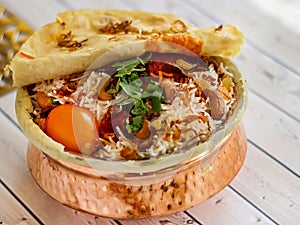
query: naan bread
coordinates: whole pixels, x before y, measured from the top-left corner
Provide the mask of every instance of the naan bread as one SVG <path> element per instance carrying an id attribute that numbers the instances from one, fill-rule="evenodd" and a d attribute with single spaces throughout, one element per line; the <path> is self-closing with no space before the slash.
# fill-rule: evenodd
<path id="1" fill-rule="evenodd" d="M 217 27 L 211 27 L 200 29 L 190 23 L 170 14 L 157 14 L 148 12 L 134 11 L 108 10 L 83 9 L 60 13 L 57 15 L 56 22 L 50 23 L 34 33 L 22 47 L 20 51 L 6 68 L 12 72 L 14 86 L 19 87 L 49 79 L 63 76 L 69 74 L 81 72 L 88 68 L 99 56 L 112 49 L 143 40 L 147 43 L 147 40 L 159 40 L 172 42 L 183 46 L 197 54 L 207 56 L 220 56 L 225 58 L 229 58 L 238 54 L 244 41 L 243 35 L 235 25 L 225 25 Z"/>

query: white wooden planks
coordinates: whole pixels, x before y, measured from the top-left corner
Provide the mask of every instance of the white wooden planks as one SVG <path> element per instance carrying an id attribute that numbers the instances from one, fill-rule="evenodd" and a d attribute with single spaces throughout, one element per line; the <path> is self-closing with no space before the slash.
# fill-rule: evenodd
<path id="1" fill-rule="evenodd" d="M 16 224 L 14 225 L 38 224 L 38 223 L 20 204 L 3 185 L 0 184 L 0 197 L 1 201 L 0 206 L 0 224 L 5 225 Z"/>
<path id="2" fill-rule="evenodd" d="M 32 178 L 28 169 L 26 158 L 27 140 L 17 127 L 13 126 L 11 122 L 0 112 L 0 119 L 1 123 L 0 130 L 0 159 L 1 157 L 0 168 L 1 179 L 20 200 L 45 224 L 65 224 L 72 221 L 72 224 L 105 224 L 113 224 L 112 220 L 108 220 L 101 218 L 96 218 L 93 216 L 78 212 L 62 205 L 51 198 L 38 187 Z"/>
<path id="3" fill-rule="evenodd" d="M 275 19 L 279 23 L 283 26 L 289 27 L 290 28 L 294 31 L 299 33 L 300 35 L 300 28 L 298 22 L 299 20 L 300 22 L 300 1 L 296 0 L 291 0 L 287 2 L 286 0 L 268 0 L 261 2 L 263 1 L 257 0 L 243 0 L 246 2 L 251 2 L 254 8 L 255 7 L 256 7 L 261 11 L 271 17 Z M 277 13 L 280 12 L 282 13 Z"/>
<path id="4" fill-rule="evenodd" d="M 47 1 L 47 4 L 43 1 L 28 0 L 24 1 L 18 0 L 1 0 L 0 3 L 1 4 L 11 11 L 21 19 L 23 20 L 34 29 L 38 29 L 40 28 L 44 25 L 50 22 L 54 22 L 57 12 L 65 11 L 66 8 L 57 2 L 53 1 Z"/>
<path id="5" fill-rule="evenodd" d="M 231 186 L 238 190 L 244 196 L 273 219 L 280 224 L 298 224 L 300 220 L 300 186 L 299 177 L 298 177 L 291 173 L 273 160 L 265 156 L 264 153 L 251 144 L 249 144 L 248 151 L 245 163 L 237 177 L 232 183 Z"/>
<path id="6" fill-rule="evenodd" d="M 98 1 L 94 0 L 82 1 L 77 0 L 49 1 L 39 2 L 32 0 L 23 1 L 19 0 L 10 1 L 6 0 L 0 0 L 11 10 L 27 20 L 34 28 L 38 28 L 43 24 L 54 21 L 56 12 L 64 10 L 88 7 L 107 8 L 138 9 L 163 12 L 171 12 L 181 16 L 200 26 L 216 25 L 217 22 L 210 20 L 216 18 L 209 13 L 210 19 L 203 15 L 204 11 L 197 12 L 198 6 L 206 9 L 209 5 L 218 3 L 218 7 L 214 9 L 218 21 L 227 21 L 232 23 L 241 22 L 240 27 L 245 31 L 250 44 L 246 44 L 241 55 L 234 60 L 246 76 L 251 90 L 248 109 L 244 122 L 250 144 L 246 162 L 241 172 L 231 185 L 232 188 L 227 188 L 205 203 L 191 209 L 188 212 L 202 223 L 207 224 L 273 224 L 272 220 L 284 224 L 297 224 L 299 220 L 299 179 L 299 154 L 300 86 L 299 78 L 293 59 L 288 62 L 277 60 L 278 54 L 285 60 L 294 56 L 295 51 L 291 51 L 291 56 L 286 56 L 297 42 L 293 33 L 289 32 L 289 44 L 285 40 L 277 42 L 274 35 L 275 29 L 267 35 L 260 33 L 262 28 L 270 23 L 270 17 L 263 15 L 254 18 L 249 18 L 254 6 L 246 0 L 242 0 L 232 7 L 236 15 L 222 13 L 218 12 L 224 4 L 232 2 L 234 0 L 218 1 L 200 1 L 208 4 L 199 6 L 199 2 L 187 1 L 190 5 L 177 1 L 137 1 L 133 0 L 125 1 Z M 72 220 L 72 224 L 137 224 L 141 221 L 116 221 L 98 218 L 82 213 L 77 212 L 61 205 L 51 199 L 35 185 L 27 169 L 25 158 L 26 140 L 17 128 L 1 113 L 0 118 L 0 142 L 1 156 L 8 160 L 0 165 L 1 178 L 5 175 L 5 181 L 12 189 L 42 221 L 46 223 L 65 224 Z M 172 216 L 148 220 L 140 220 L 145 224 L 188 224 L 194 221 L 187 214 L 181 213 Z M 14 91 L 5 96 L 0 98 L 0 109 L 15 121 L 14 108 Z M 255 19 L 259 20 L 263 16 L 268 22 L 258 25 L 257 35 L 253 33 L 254 25 L 250 23 Z M 249 12 L 243 17 L 236 18 L 241 14 L 241 9 L 245 10 L 245 6 L 251 6 Z M 3 155 L 3 149 L 14 149 L 11 153 Z M 286 31 L 278 26 L 276 35 Z M 26 188 L 20 186 L 18 179 L 24 182 Z M 36 15 L 39 20 L 32 20 L 32 15 Z M 25 152 L 20 153 L 15 149 L 21 149 Z M 261 49 L 265 46 L 270 46 L 275 48 L 269 48 Z M 36 198 L 31 199 L 32 192 Z M 13 140 L 7 136 L 14 136 Z M 22 5 L 23 9 L 16 7 Z M 33 8 L 39 11 L 29 10 Z M 46 6 L 47 12 L 43 11 Z M 252 34 L 248 35 L 249 30 Z M 281 46 L 276 45 L 280 42 Z M 258 43 L 261 45 L 252 45 Z"/>
<path id="7" fill-rule="evenodd" d="M 188 4 L 200 11 L 200 12 L 210 16 L 220 23 L 233 23 L 239 25 L 245 33 L 248 40 L 251 45 L 260 51 L 269 54 L 267 55 L 294 71 L 296 71 L 300 74 L 299 54 L 300 50 L 300 45 L 298 43 L 300 35 L 299 34 L 299 27 L 289 26 L 281 23 L 280 16 L 279 18 L 273 15 L 267 14 L 264 9 L 258 7 L 249 0 L 241 0 L 239 1 L 233 0 L 215 1 L 207 0 L 183 0 Z M 266 10 L 272 8 L 272 4 L 267 1 L 263 1 L 266 3 L 260 6 L 268 5 L 270 6 Z M 298 12 L 298 17 L 293 19 L 299 18 L 300 12 L 300 4 L 298 1 L 298 10 L 295 8 Z M 284 11 L 277 11 L 273 9 L 274 13 L 282 14 Z"/>
<path id="8" fill-rule="evenodd" d="M 296 121 L 300 122 L 300 112 L 299 108 L 300 102 L 300 76 L 297 75 L 281 65 L 277 63 L 273 60 L 261 54 L 250 46 L 246 44 L 243 48 L 241 55 L 232 60 L 236 63 L 240 70 L 245 76 L 248 82 L 249 90 L 262 98 L 269 103 L 271 103 L 291 117 Z"/>
<path id="9" fill-rule="evenodd" d="M 8 115 L 10 119 L 16 123 L 17 123 L 17 120 L 15 112 L 15 104 L 16 90 L 14 90 L 10 92 L 5 94 L 5 95 L 0 97 L 0 109 L 3 110 L 4 113 Z"/>
<path id="10" fill-rule="evenodd" d="M 300 132 L 300 128 L 299 123 L 295 121 L 284 113 L 280 111 L 273 106 L 268 104 L 256 95 L 250 93 L 249 100 L 248 109 L 245 116 L 244 121 L 247 137 L 253 142 L 286 166 L 288 167 L 297 174 L 300 175 L 300 140 L 299 136 Z"/>
<path id="11" fill-rule="evenodd" d="M 204 224 L 221 225 L 232 225 L 269 224 L 274 224 L 273 221 L 266 217 L 263 213 L 256 209 L 237 194 L 232 191 L 229 187 L 227 187 L 208 201 L 189 210 L 188 210 L 193 216 Z M 211 214 L 213 216 L 206 216 Z"/>
<path id="12" fill-rule="evenodd" d="M 144 219 L 136 220 L 120 220 L 120 223 L 123 225 L 155 225 L 182 224 L 200 224 L 200 223 L 196 221 L 188 215 L 183 212 L 182 213 L 172 214 L 174 215 L 165 216 L 157 218 Z"/>

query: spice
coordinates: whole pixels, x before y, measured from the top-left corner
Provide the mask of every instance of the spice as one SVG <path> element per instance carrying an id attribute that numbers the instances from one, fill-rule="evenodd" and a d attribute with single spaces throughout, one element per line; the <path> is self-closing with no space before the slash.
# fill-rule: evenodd
<path id="1" fill-rule="evenodd" d="M 20 55 L 28 59 L 31 59 L 32 60 L 36 58 L 23 52 L 20 52 Z"/>
<path id="2" fill-rule="evenodd" d="M 59 47 L 63 47 L 67 48 L 71 51 L 75 51 L 76 50 L 81 49 L 88 40 L 89 39 L 85 39 L 81 41 L 73 40 L 74 39 L 74 35 L 72 35 L 72 31 L 69 31 L 69 32 L 65 34 L 61 34 L 57 35 L 57 39 L 58 45 Z"/>
<path id="3" fill-rule="evenodd" d="M 221 25 L 219 25 L 216 29 L 215 27 L 215 31 L 221 31 L 223 27 L 222 23 Z"/>
<path id="4" fill-rule="evenodd" d="M 107 34 L 115 34 L 123 32 L 127 34 L 127 33 L 131 32 L 132 33 L 139 33 L 139 30 L 135 27 L 131 26 L 132 22 L 131 20 L 125 20 L 125 21 L 118 23 L 119 22 L 112 23 L 114 22 L 109 22 L 106 26 L 98 30 L 102 33 Z"/>
<path id="5" fill-rule="evenodd" d="M 177 33 L 183 33 L 187 31 L 187 26 L 180 20 L 175 20 L 170 29 L 172 32 Z"/>

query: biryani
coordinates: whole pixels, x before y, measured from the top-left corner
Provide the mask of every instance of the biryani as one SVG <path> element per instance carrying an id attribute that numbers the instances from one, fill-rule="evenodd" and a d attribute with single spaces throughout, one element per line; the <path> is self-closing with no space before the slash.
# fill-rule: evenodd
<path id="1" fill-rule="evenodd" d="M 223 127 L 235 104 L 235 87 L 233 75 L 223 63 L 219 63 L 212 57 L 199 57 L 194 55 L 190 56 L 176 53 L 167 53 L 147 52 L 140 56 L 122 61 L 116 61 L 107 65 L 80 73 L 48 80 L 27 86 L 31 101 L 34 107 L 31 114 L 34 121 L 40 128 L 50 136 L 47 132 L 47 119 L 54 109 L 63 105 L 72 105 L 87 109 L 95 118 L 97 126 L 97 135 L 94 140 L 90 140 L 75 149 L 85 156 L 110 160 L 142 160 L 185 151 L 207 141 L 215 132 Z M 66 151 L 74 150 L 66 148 Z"/>
<path id="2" fill-rule="evenodd" d="M 226 138 L 240 121 L 245 111 L 246 95 L 246 84 L 244 78 L 230 59 L 238 54 L 244 41 L 244 36 L 237 26 L 229 24 L 200 28 L 185 20 L 174 15 L 137 11 L 86 9 L 58 13 L 55 22 L 50 23 L 35 32 L 25 43 L 6 68 L 6 72 L 13 76 L 13 85 L 18 88 L 16 99 L 16 115 L 21 128 L 31 143 L 47 155 L 63 162 L 93 167 L 102 171 L 119 172 L 149 172 L 171 167 L 191 158 L 206 155 Z"/>

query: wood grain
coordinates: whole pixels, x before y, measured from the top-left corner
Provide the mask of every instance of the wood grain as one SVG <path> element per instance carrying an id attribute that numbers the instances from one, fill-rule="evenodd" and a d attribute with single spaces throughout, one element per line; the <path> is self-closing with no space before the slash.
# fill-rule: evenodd
<path id="1" fill-rule="evenodd" d="M 1 201 L 0 208 L 0 224 L 6 225 L 13 224 L 34 224 L 39 224 L 27 211 L 26 209 L 22 207 L 19 202 L 15 199 L 14 198 L 4 186 L 0 184 L 0 197 Z"/>
<path id="2" fill-rule="evenodd" d="M 190 214 L 202 223 L 215 225 L 232 224 L 273 224 L 272 219 L 282 223 L 298 224 L 299 220 L 295 210 L 298 210 L 299 196 L 294 188 L 299 186 L 299 179 L 290 170 L 299 173 L 299 149 L 300 91 L 298 54 L 299 50 L 299 36 L 289 29 L 282 28 L 283 24 L 279 24 L 269 15 L 258 9 L 248 0 L 237 1 L 229 0 L 224 1 L 208 0 L 196 1 L 192 4 L 188 1 L 167 0 L 163 1 L 121 1 L 117 0 L 109 1 L 88 0 L 83 2 L 79 0 L 61 0 L 39 2 L 34 0 L 1 0 L 1 3 L 14 12 L 36 29 L 53 20 L 58 11 L 86 7 L 140 9 L 175 13 L 200 26 L 218 25 L 220 21 L 239 24 L 241 29 L 245 31 L 250 45 L 246 44 L 240 56 L 234 59 L 240 69 L 246 75 L 251 93 L 248 111 L 244 120 L 245 127 L 250 143 L 250 147 L 245 164 L 240 174 L 232 183 L 233 189 L 228 187 L 207 202 L 189 210 Z M 44 223 L 67 224 L 72 220 L 72 224 L 117 224 L 124 223 L 136 225 L 136 221 L 115 221 L 98 218 L 72 210 L 59 204 L 50 198 L 35 185 L 28 171 L 25 159 L 27 140 L 11 121 L 15 121 L 14 104 L 14 91 L 0 98 L 0 109 L 13 120 L 9 121 L 0 111 L 0 153 L 3 160 L 0 161 L 0 170 L 1 178 L 28 206 Z M 153 221 L 145 220 L 148 224 L 178 224 L 191 223 L 186 218 L 186 213 Z M 200 3 L 201 10 L 197 7 Z"/>
<path id="3" fill-rule="evenodd" d="M 249 43 L 258 50 L 294 71 L 300 74 L 300 65 L 298 61 L 300 49 L 300 45 L 297 43 L 300 37 L 299 28 L 292 25 L 288 26 L 281 22 L 282 18 L 271 15 L 265 12 L 268 8 L 263 9 L 254 5 L 252 1 L 246 0 L 237 1 L 233 0 L 219 1 L 216 5 L 216 1 L 206 0 L 199 1 L 197 0 L 185 0 L 186 3 L 220 23 L 234 23 L 240 26 L 245 33 Z M 283 14 L 283 11 L 277 8 L 273 8 L 273 13 Z M 261 4 L 261 6 L 269 5 L 269 9 L 273 5 L 271 4 Z M 298 7 L 298 15 L 300 15 L 300 11 Z M 285 5 L 289 4 L 287 1 Z"/>
<path id="4" fill-rule="evenodd" d="M 300 220 L 300 186 L 299 177 L 292 174 L 282 168 L 275 162 L 271 159 L 264 156 L 262 152 L 250 143 L 245 165 L 242 169 L 241 172 L 231 185 L 249 199 L 252 199 L 253 204 L 262 209 L 279 224 L 297 224 Z"/>
<path id="5" fill-rule="evenodd" d="M 277 109 L 273 106 L 265 103 L 262 99 L 255 95 L 250 93 L 249 98 L 248 110 L 247 111 L 244 120 L 245 128 L 247 132 L 248 139 L 249 139 L 257 145 L 261 147 L 264 151 L 268 153 L 288 167 L 297 174 L 300 175 L 300 153 L 299 155 L 300 137 L 299 139 L 300 129 L 299 122 L 296 122 L 285 114 Z"/>
<path id="6" fill-rule="evenodd" d="M 267 217 L 262 212 L 257 209 L 253 209 L 253 206 L 243 199 L 238 194 L 233 192 L 231 188 L 228 187 L 219 193 L 210 200 L 189 210 L 190 214 L 194 215 L 195 218 L 200 221 L 204 224 L 219 225 L 245 225 L 262 224 L 266 224 L 270 225 L 275 223 Z M 215 216 L 206 216 L 211 214 Z M 234 181 L 237 179 L 239 178 L 235 178 Z"/>

